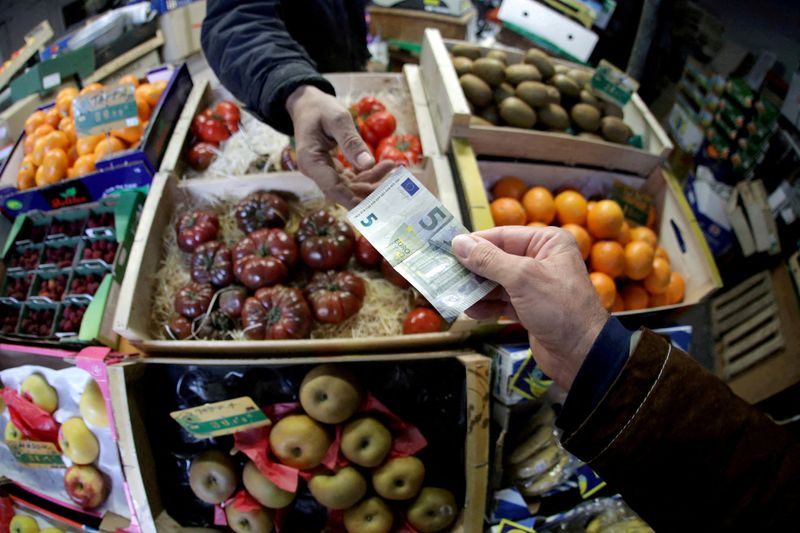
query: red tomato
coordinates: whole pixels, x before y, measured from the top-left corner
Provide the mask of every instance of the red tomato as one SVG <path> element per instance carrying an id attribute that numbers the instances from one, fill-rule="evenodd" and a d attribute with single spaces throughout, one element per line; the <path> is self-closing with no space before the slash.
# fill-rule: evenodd
<path id="1" fill-rule="evenodd" d="M 369 243 L 369 241 L 362 236 L 358 236 L 356 240 L 356 249 L 355 254 L 357 262 L 364 268 L 375 268 L 379 266 L 382 258 L 378 251 Z"/>
<path id="2" fill-rule="evenodd" d="M 210 165 L 216 156 L 216 148 L 213 144 L 205 142 L 200 142 L 193 145 L 190 150 L 188 157 L 190 166 L 194 169 L 200 171 L 206 170 Z"/>
<path id="3" fill-rule="evenodd" d="M 233 249 L 234 274 L 241 283 L 251 290 L 274 285 L 283 281 L 289 276 L 290 270 L 297 262 L 298 251 L 294 241 L 287 233 L 279 229 L 259 229 L 238 242 Z"/>
<path id="4" fill-rule="evenodd" d="M 409 166 L 409 161 L 406 157 L 403 152 L 392 146 L 389 146 L 384 148 L 380 155 L 378 159 L 380 161 L 388 160 L 395 161 L 399 165 Z"/>
<path id="5" fill-rule="evenodd" d="M 317 272 L 313 275 L 306 288 L 305 295 L 316 320 L 322 323 L 337 324 L 354 315 L 359 311 L 362 305 L 366 290 L 364 282 L 361 278 L 350 272 L 327 271 L 329 272 Z"/>
<path id="6" fill-rule="evenodd" d="M 382 258 L 380 267 L 383 277 L 388 281 L 401 289 L 405 289 L 409 287 L 410 283 L 392 267 L 390 263 L 383 258 Z"/>
<path id="7" fill-rule="evenodd" d="M 437 312 L 428 308 L 420 307 L 422 308 L 416 308 L 409 312 L 406 316 L 403 323 L 403 334 L 409 334 L 428 333 L 439 332 L 442 330 L 443 320 Z"/>
<path id="8" fill-rule="evenodd" d="M 232 135 L 225 123 L 218 117 L 213 116 L 205 119 L 198 127 L 198 137 L 203 141 L 216 144 L 227 139 Z"/>
<path id="9" fill-rule="evenodd" d="M 410 164 L 414 164 L 418 163 L 422 150 L 420 141 L 418 137 L 414 135 L 392 135 L 382 140 L 378 145 L 375 152 L 380 160 L 386 159 L 383 156 L 384 151 L 390 148 L 394 148 L 402 153 Z"/>
<path id="10" fill-rule="evenodd" d="M 336 155 L 337 159 L 341 162 L 344 168 L 352 168 L 352 166 L 348 160 L 345 157 L 341 149 L 342 148 L 337 148 L 337 152 Z M 376 154 L 374 148 L 369 144 L 366 145 L 371 154 L 372 154 L 374 158 Z"/>
<path id="11" fill-rule="evenodd" d="M 366 96 L 351 106 L 351 113 L 357 118 L 359 117 L 363 119 L 375 112 L 384 111 L 385 109 L 384 104 L 374 97 Z"/>
<path id="12" fill-rule="evenodd" d="M 296 339 L 309 337 L 311 329 L 311 312 L 300 290 L 279 285 L 274 287 L 258 289 L 254 296 L 245 300 L 241 315 L 245 333 L 248 338 L 254 340 L 277 339 Z"/>
<path id="13" fill-rule="evenodd" d="M 213 113 L 218 116 L 221 117 L 231 133 L 235 133 L 239 129 L 240 113 L 239 107 L 234 103 L 230 101 L 220 101 L 214 108 Z"/>
<path id="14" fill-rule="evenodd" d="M 215 214 L 207 211 L 196 210 L 182 216 L 177 222 L 175 227 L 178 245 L 184 252 L 193 252 L 196 247 L 205 242 L 215 240 L 219 231 L 219 220 Z"/>
<path id="15" fill-rule="evenodd" d="M 315 270 L 326 270 L 340 268 L 346 265 L 352 255 L 355 245 L 355 234 L 350 225 L 334 216 L 326 210 L 322 209 L 307 216 L 302 220 L 296 233 L 296 238 L 299 245 L 301 258 L 306 265 Z"/>
<path id="16" fill-rule="evenodd" d="M 359 119 L 358 123 L 359 127 L 359 132 L 363 139 L 369 144 L 376 147 L 380 141 L 393 133 L 396 127 L 396 120 L 393 114 L 386 111 L 379 111 L 369 115 L 366 119 Z"/>

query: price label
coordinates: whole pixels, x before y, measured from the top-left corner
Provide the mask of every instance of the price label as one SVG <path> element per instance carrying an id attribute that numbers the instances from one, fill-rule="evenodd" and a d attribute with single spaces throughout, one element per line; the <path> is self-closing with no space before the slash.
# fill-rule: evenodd
<path id="1" fill-rule="evenodd" d="M 53 443 L 47 442 L 24 440 L 14 441 L 8 443 L 10 450 L 18 462 L 29 468 L 66 468 L 61 456 L 61 454 Z"/>
<path id="2" fill-rule="evenodd" d="M 135 126 L 139 124 L 138 112 L 134 95 L 134 85 L 126 84 L 107 89 L 96 91 L 74 99 L 72 103 L 76 132 L 79 136 L 94 135 L 108 132 L 112 130 Z"/>
<path id="3" fill-rule="evenodd" d="M 591 88 L 593 93 L 600 98 L 622 107 L 629 101 L 633 93 L 638 90 L 639 83 L 609 62 L 605 60 L 601 60 L 591 80 Z"/>
<path id="4" fill-rule="evenodd" d="M 507 519 L 503 519 L 499 525 L 498 533 L 537 533 L 534 529 L 523 526 L 517 523 L 511 521 Z"/>
<path id="5" fill-rule="evenodd" d="M 652 205 L 652 197 L 617 180 L 613 185 L 611 193 L 611 198 L 619 204 L 623 210 L 625 217 L 640 225 L 647 225 L 649 213 Z"/>
<path id="6" fill-rule="evenodd" d="M 58 86 L 61 82 L 61 76 L 59 72 L 55 72 L 42 78 L 42 88 L 45 90 Z"/>
<path id="7" fill-rule="evenodd" d="M 208 438 L 235 433 L 240 431 L 270 424 L 269 418 L 259 409 L 250 397 L 242 397 L 204 405 L 170 413 L 171 417 L 196 438 Z"/>

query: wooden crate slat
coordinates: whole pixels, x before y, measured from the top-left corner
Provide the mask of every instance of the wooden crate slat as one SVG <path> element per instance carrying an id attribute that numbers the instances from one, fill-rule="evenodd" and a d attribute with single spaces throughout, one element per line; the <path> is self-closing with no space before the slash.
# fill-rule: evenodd
<path id="1" fill-rule="evenodd" d="M 726 368 L 726 377 L 729 378 L 749 368 L 769 356 L 785 347 L 784 339 L 779 330 L 775 337 L 759 347 L 755 350 L 731 363 Z"/>
<path id="2" fill-rule="evenodd" d="M 757 300 L 752 303 L 738 309 L 738 311 L 717 322 L 715 320 L 714 329 L 715 336 L 720 337 L 727 333 L 733 328 L 744 321 L 755 313 L 759 312 L 771 304 L 774 304 L 774 295 L 770 292 L 763 295 Z"/>
<path id="3" fill-rule="evenodd" d="M 773 296 L 771 286 L 762 283 L 753 287 L 740 297 L 726 304 L 715 313 L 712 311 L 712 317 L 715 322 L 723 320 L 733 313 L 743 308 L 747 307 L 750 303 L 764 295 Z"/>
<path id="4" fill-rule="evenodd" d="M 769 276 L 767 272 L 762 272 L 751 277 L 741 283 L 735 287 L 715 298 L 711 307 L 715 310 L 718 310 L 730 301 L 746 292 L 758 283 L 769 283 Z"/>
<path id="5" fill-rule="evenodd" d="M 762 327 L 754 331 L 749 335 L 743 338 L 731 346 L 726 347 L 723 353 L 727 361 L 731 362 L 760 343 L 772 336 L 776 331 L 780 331 L 780 323 L 776 316 L 774 319 Z M 760 322 L 754 324 L 753 327 L 757 327 Z"/>

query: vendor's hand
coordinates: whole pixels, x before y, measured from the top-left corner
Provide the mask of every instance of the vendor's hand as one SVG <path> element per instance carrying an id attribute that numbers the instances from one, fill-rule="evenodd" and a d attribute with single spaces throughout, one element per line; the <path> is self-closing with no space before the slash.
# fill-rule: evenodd
<path id="1" fill-rule="evenodd" d="M 336 98 L 311 85 L 304 85 L 293 91 L 287 100 L 286 107 L 294 126 L 297 160 L 301 172 L 314 180 L 329 199 L 339 203 L 349 209 L 355 206 L 369 188 L 370 184 L 380 181 L 388 170 L 384 167 L 374 167 L 376 161 L 355 127 L 351 114 Z M 352 179 L 343 176 L 336 170 L 330 153 L 338 144 L 345 157 L 361 174 Z"/>
<path id="2" fill-rule="evenodd" d="M 468 310 L 466 314 L 477 319 L 493 318 L 503 315 L 519 320 L 529 333 L 531 347 L 534 358 L 541 369 L 565 390 L 569 390 L 576 374 L 597 337 L 608 319 L 608 314 L 601 305 L 587 274 L 586 267 L 573 237 L 566 231 L 552 227 L 542 228 L 509 226 L 458 236 L 453 239 L 453 251 L 466 268 L 499 284 L 498 288 Z"/>

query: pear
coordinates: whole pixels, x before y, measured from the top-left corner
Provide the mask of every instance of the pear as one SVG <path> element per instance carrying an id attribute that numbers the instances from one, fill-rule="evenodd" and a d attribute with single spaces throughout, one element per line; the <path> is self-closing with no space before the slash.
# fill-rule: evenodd
<path id="1" fill-rule="evenodd" d="M 230 497 L 237 487 L 238 479 L 233 461 L 229 456 L 217 450 L 207 450 L 196 456 L 192 461 L 189 472 L 189 484 L 194 494 L 202 501 L 213 504 L 221 503 Z"/>
<path id="2" fill-rule="evenodd" d="M 244 467 L 242 477 L 244 486 L 249 494 L 260 503 L 266 507 L 272 509 L 278 509 L 286 507 L 294 501 L 295 494 L 281 489 L 261 473 L 257 466 L 251 460 Z"/>
<path id="3" fill-rule="evenodd" d="M 351 507 L 363 498 L 367 490 L 367 484 L 363 476 L 354 467 L 345 467 L 333 475 L 319 474 L 314 476 L 309 482 L 309 489 L 316 500 L 327 508 L 335 510 L 343 510 Z"/>
<path id="4" fill-rule="evenodd" d="M 372 476 L 373 486 L 378 495 L 387 500 L 407 500 L 416 496 L 421 488 L 425 474 L 425 466 L 418 458 L 411 456 L 391 459 L 375 471 Z"/>
<path id="5" fill-rule="evenodd" d="M 307 415 L 290 415 L 281 419 L 272 429 L 269 437 L 271 450 L 282 463 L 295 468 L 304 469 L 312 469 L 320 464 L 332 442 L 331 436 L 321 425 Z"/>
<path id="6" fill-rule="evenodd" d="M 273 520 L 269 513 L 262 507 L 256 510 L 250 511 L 241 511 L 236 509 L 234 505 L 228 505 L 225 510 L 228 526 L 236 533 L 270 533 L 273 529 Z"/>
<path id="7" fill-rule="evenodd" d="M 387 533 L 391 530 L 393 523 L 393 514 L 387 504 L 377 497 L 372 497 L 363 501 L 356 506 L 345 511 L 343 519 L 344 525 L 348 533 Z"/>
<path id="8" fill-rule="evenodd" d="M 303 408 L 308 415 L 322 423 L 335 424 L 343 422 L 355 414 L 363 399 L 363 391 L 354 375 L 343 367 L 330 364 L 324 364 L 316 367 L 309 372 L 302 381 L 300 389 L 300 401 Z"/>
<path id="9" fill-rule="evenodd" d="M 392 441 L 391 434 L 385 426 L 371 416 L 350 421 L 343 430 L 341 440 L 341 450 L 347 459 L 358 465 L 371 468 L 381 464 L 391 449 Z"/>
<path id="10" fill-rule="evenodd" d="M 441 488 L 425 487 L 410 506 L 407 512 L 407 518 L 410 524 L 420 533 L 434 533 L 442 530 L 451 525 L 456 518 L 458 511 L 453 493 Z"/>

